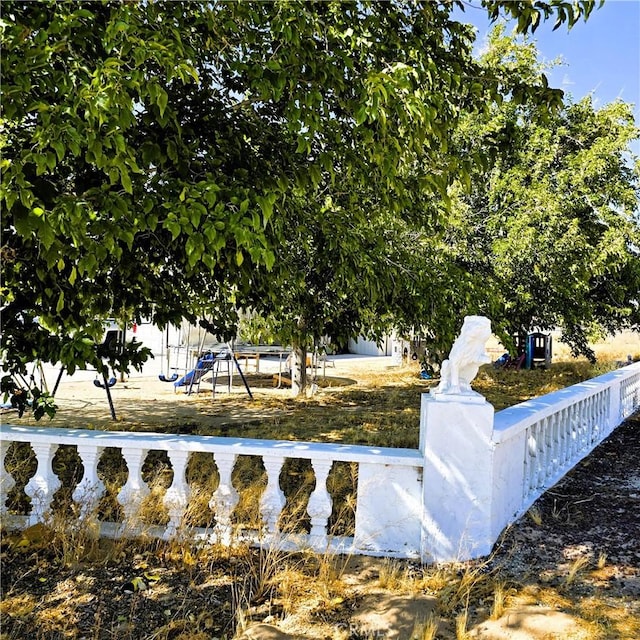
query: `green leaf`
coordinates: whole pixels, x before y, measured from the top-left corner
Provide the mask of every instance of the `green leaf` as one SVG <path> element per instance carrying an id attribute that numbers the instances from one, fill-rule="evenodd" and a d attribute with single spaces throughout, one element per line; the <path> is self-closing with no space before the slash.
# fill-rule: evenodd
<path id="1" fill-rule="evenodd" d="M 129 174 L 129 172 L 122 166 L 119 167 L 120 171 L 121 181 L 124 191 L 132 195 L 133 191 L 132 183 Z"/>
<path id="2" fill-rule="evenodd" d="M 53 141 L 52 140 L 51 145 L 54 149 L 57 155 L 58 159 L 58 161 L 62 161 L 64 157 L 65 153 L 65 148 L 61 141 Z"/>
<path id="3" fill-rule="evenodd" d="M 163 115 L 167 106 L 168 100 L 168 96 L 167 92 L 163 89 L 159 88 L 157 99 L 157 103 L 159 107 L 161 117 Z"/>
<path id="4" fill-rule="evenodd" d="M 355 116 L 355 120 L 357 125 L 362 125 L 367 119 L 367 109 L 365 105 L 360 105 L 356 111 Z"/>
<path id="5" fill-rule="evenodd" d="M 38 228 L 38 237 L 42 244 L 48 251 L 54 243 L 56 239 L 55 233 L 50 224 L 44 219 L 39 219 L 43 221 Z"/>
<path id="6" fill-rule="evenodd" d="M 297 142 L 296 153 L 308 153 L 309 149 L 309 143 L 307 139 L 303 136 L 301 134 L 298 138 Z"/>
<path id="7" fill-rule="evenodd" d="M 275 255 L 272 251 L 265 251 L 264 255 L 264 259 L 265 265 L 268 271 L 272 270 L 276 260 Z"/>
<path id="8" fill-rule="evenodd" d="M 180 224 L 175 220 L 166 220 L 163 226 L 168 230 L 169 230 L 172 235 L 172 240 L 175 241 L 180 235 L 182 230 Z"/>

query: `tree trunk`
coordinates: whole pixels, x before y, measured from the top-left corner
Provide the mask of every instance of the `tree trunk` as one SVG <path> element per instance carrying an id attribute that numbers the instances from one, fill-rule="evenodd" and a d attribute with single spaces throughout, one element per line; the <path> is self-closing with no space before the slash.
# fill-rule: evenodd
<path id="1" fill-rule="evenodd" d="M 307 352 L 306 345 L 295 345 L 294 343 L 292 350 L 291 366 L 292 394 L 294 396 L 298 396 L 306 391 L 307 381 L 307 373 L 306 364 Z"/>

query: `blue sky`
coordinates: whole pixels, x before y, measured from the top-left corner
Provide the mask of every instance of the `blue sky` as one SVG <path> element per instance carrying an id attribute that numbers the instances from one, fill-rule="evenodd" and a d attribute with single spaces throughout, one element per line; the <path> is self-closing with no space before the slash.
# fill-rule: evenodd
<path id="1" fill-rule="evenodd" d="M 640 124 L 640 0 L 606 0 L 603 6 L 594 10 L 588 20 L 578 22 L 568 32 L 566 24 L 553 31 L 554 19 L 540 25 L 533 36 L 543 60 L 552 60 L 562 56 L 563 64 L 547 73 L 550 85 L 571 94 L 575 102 L 592 92 L 596 108 L 620 98 L 624 101 L 635 104 L 636 121 Z M 490 26 L 485 10 L 480 7 L 480 0 L 467 0 L 465 13 L 457 13 L 456 19 L 469 22 L 479 28 L 478 41 L 480 45 Z"/>

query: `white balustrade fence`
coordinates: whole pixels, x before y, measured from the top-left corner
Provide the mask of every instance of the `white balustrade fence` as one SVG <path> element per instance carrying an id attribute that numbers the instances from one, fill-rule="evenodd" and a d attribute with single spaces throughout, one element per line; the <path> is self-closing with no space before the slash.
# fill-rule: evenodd
<path id="1" fill-rule="evenodd" d="M 213 541 L 230 542 L 239 537 L 324 551 L 329 549 L 348 551 L 355 545 L 368 550 L 380 535 L 389 537 L 387 531 L 380 532 L 377 505 L 380 493 L 367 486 L 368 482 L 385 484 L 399 478 L 413 484 L 416 488 L 398 486 L 391 490 L 396 509 L 388 518 L 393 522 L 400 522 L 407 517 L 405 498 L 413 492 L 416 507 L 419 503 L 421 456 L 418 450 L 377 448 L 350 445 L 135 433 L 5 425 L 1 429 L 2 461 L 1 499 L 4 521 L 19 526 L 27 526 L 46 519 L 62 481 L 53 471 L 56 453 L 62 448 L 72 447 L 81 461 L 82 477 L 72 489 L 71 496 L 80 517 L 95 516 L 99 503 L 106 493 L 105 483 L 99 472 L 98 463 L 107 450 L 119 450 L 126 465 L 127 480 L 118 490 L 116 500 L 122 511 L 121 521 L 102 523 L 105 535 L 135 535 L 143 532 L 165 538 L 179 534 L 205 536 Z M 207 502 L 214 515 L 214 524 L 208 528 L 194 527 L 185 530 L 185 520 L 192 491 L 187 472 L 190 459 L 195 453 L 211 455 L 219 479 Z M 295 523 L 283 523 L 280 517 L 288 501 L 281 487 L 281 473 L 286 460 L 308 460 L 313 474 L 313 488 L 306 499 L 305 514 L 309 521 L 308 531 L 296 531 Z M 240 502 L 240 493 L 234 483 L 233 475 L 241 457 L 252 457 L 253 466 L 261 466 L 266 476 L 266 485 L 259 499 L 260 526 L 247 531 L 247 526 L 235 526 L 234 511 Z M 147 526 L 140 521 L 140 505 L 151 493 L 144 471 L 150 455 L 165 452 L 170 464 L 172 479 L 162 498 L 166 524 L 159 526 Z M 328 487 L 329 474 L 338 464 L 357 465 L 356 481 L 357 509 L 346 519 L 353 530 L 344 535 L 334 535 L 333 530 L 344 528 L 334 507 L 348 509 L 355 496 L 336 506 Z M 30 457 L 35 453 L 34 473 L 19 493 L 29 498 L 30 514 L 14 516 L 7 507 L 13 500 L 7 498 L 17 482 L 7 470 L 18 455 L 17 450 L 8 455 L 12 443 L 28 443 Z M 412 555 L 419 553 L 419 547 L 408 548 L 406 543 L 400 542 L 397 548 L 385 547 L 384 552 Z M 23 465 L 30 464 L 22 451 Z M 332 526 L 332 513 L 337 523 Z M 409 525 L 396 525 L 400 530 Z"/>
<path id="2" fill-rule="evenodd" d="M 585 457 L 618 426 L 640 408 L 640 362 L 584 382 L 511 407 L 495 414 L 493 437 L 501 471 L 500 476 L 505 482 L 497 488 L 494 516 L 496 538 L 505 526 L 524 513 L 542 493 L 559 481 L 566 473 Z"/>
<path id="3" fill-rule="evenodd" d="M 227 544 L 242 540 L 258 544 L 336 552 L 421 558 L 424 562 L 468 559 L 488 554 L 501 532 L 640 406 L 640 362 L 496 413 L 483 399 L 441 399 L 423 393 L 419 450 L 350 445 L 32 427 L 5 425 L 0 428 L 0 507 L 6 526 L 24 527 L 49 518 L 60 506 L 64 491 L 75 507 L 74 518 L 99 518 L 103 536 L 134 536 L 143 533 L 159 537 L 192 536 Z M 249 495 L 237 471 L 241 467 L 256 467 L 261 494 L 254 501 L 255 519 L 248 518 L 243 494 Z M 190 507 L 203 490 L 195 479 L 198 469 L 212 479 L 204 499 L 213 518 L 205 523 L 190 519 Z M 153 510 L 156 520 L 145 523 L 139 508 L 157 492 L 151 480 L 155 466 L 164 468 L 166 481 Z M 306 489 L 287 496 L 281 487 L 290 487 L 286 474 L 311 476 Z M 57 456 L 63 454 L 78 461 L 76 475 L 58 471 Z M 120 458 L 121 475 L 107 479 L 100 460 Z"/>

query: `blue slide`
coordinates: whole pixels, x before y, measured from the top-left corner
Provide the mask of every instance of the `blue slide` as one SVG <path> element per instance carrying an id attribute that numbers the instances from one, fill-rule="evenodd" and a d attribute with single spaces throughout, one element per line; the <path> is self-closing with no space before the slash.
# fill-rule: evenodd
<path id="1" fill-rule="evenodd" d="M 174 387 L 187 386 L 185 385 L 197 384 L 206 373 L 212 369 L 215 359 L 215 355 L 212 353 L 207 353 L 200 358 L 197 362 L 196 367 L 174 383 Z"/>

